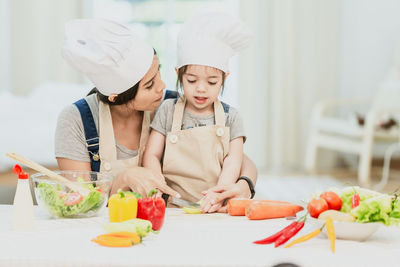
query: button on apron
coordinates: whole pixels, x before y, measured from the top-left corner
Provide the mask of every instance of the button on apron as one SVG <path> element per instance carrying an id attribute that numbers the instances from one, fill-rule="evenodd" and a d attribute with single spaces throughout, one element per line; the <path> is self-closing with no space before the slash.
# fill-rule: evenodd
<path id="1" fill-rule="evenodd" d="M 216 132 L 217 136 L 221 137 L 222 136 L 224 135 L 224 130 L 222 128 L 218 128 Z"/>
<path id="2" fill-rule="evenodd" d="M 112 170 L 111 169 L 111 164 L 109 162 L 105 162 L 103 165 L 105 170 L 108 171 Z"/>
<path id="3" fill-rule="evenodd" d="M 169 139 L 170 139 L 170 142 L 174 144 L 177 143 L 178 139 L 179 138 L 175 135 L 171 135 Z"/>

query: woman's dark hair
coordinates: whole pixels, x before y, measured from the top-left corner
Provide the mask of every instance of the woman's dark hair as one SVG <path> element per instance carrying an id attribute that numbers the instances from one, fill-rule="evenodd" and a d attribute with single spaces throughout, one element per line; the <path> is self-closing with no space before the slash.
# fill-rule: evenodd
<path id="1" fill-rule="evenodd" d="M 119 105 L 126 104 L 133 99 L 134 99 L 137 93 L 140 81 L 139 81 L 132 87 L 124 92 L 120 94 L 116 97 L 114 102 L 109 101 L 108 96 L 101 94 L 95 86 L 88 94 L 88 96 L 92 94 L 97 93 L 97 95 L 102 102 L 111 105 Z"/>
<path id="2" fill-rule="evenodd" d="M 137 93 L 139 86 L 140 81 L 134 85 L 130 88 L 122 93 L 118 94 L 114 102 L 109 101 L 108 96 L 101 94 L 95 86 L 87 95 L 88 96 L 92 94 L 96 93 L 99 98 L 100 101 L 109 105 L 119 105 L 126 104 L 133 99 L 134 99 Z M 155 55 L 157 54 L 155 50 L 153 48 L 154 52 L 154 56 Z"/>
<path id="3" fill-rule="evenodd" d="M 189 65 L 186 65 L 179 68 L 178 71 L 176 86 L 177 89 L 180 94 L 183 95 L 182 89 L 183 85 L 183 76 L 186 72 Z M 225 78 L 226 75 L 225 72 L 219 69 L 212 67 L 210 67 L 217 70 L 221 72 L 222 74 L 222 82 L 221 86 L 222 90 L 221 94 L 222 94 L 224 90 Z"/>

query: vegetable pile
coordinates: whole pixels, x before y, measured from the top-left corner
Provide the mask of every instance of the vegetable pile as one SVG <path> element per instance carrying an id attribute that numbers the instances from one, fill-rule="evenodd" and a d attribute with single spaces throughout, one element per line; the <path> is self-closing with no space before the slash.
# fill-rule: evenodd
<path id="1" fill-rule="evenodd" d="M 332 219 L 342 221 L 355 221 L 361 223 L 378 222 L 388 226 L 391 225 L 398 225 L 400 222 L 400 201 L 397 195 L 384 194 L 355 186 L 356 187 L 348 187 L 336 192 L 330 191 L 324 192 L 310 201 L 307 208 L 311 216 L 317 218 L 323 217 L 322 219 L 326 218 L 329 215 Z M 332 212 L 333 209 L 337 212 Z"/>
<path id="2" fill-rule="evenodd" d="M 38 195 L 40 200 L 45 206 L 49 212 L 49 213 L 58 217 L 74 217 L 92 212 L 93 214 L 101 208 L 105 202 L 106 197 L 102 191 L 98 188 L 90 184 L 84 185 L 91 191 L 88 195 L 84 197 L 77 192 L 67 192 L 63 191 L 60 185 L 54 186 L 48 183 L 42 182 L 37 187 Z"/>
<path id="3" fill-rule="evenodd" d="M 139 194 L 134 192 L 119 190 L 117 194 L 114 194 L 110 197 L 108 206 L 109 210 L 109 217 L 110 223 L 105 224 L 104 228 L 107 233 L 98 236 L 91 240 L 94 242 L 102 246 L 113 247 L 129 247 L 141 243 L 143 237 L 147 236 L 150 232 L 157 233 L 161 228 L 163 224 L 165 215 L 165 201 L 160 197 L 156 197 L 156 190 L 151 190 L 146 198 Z"/>

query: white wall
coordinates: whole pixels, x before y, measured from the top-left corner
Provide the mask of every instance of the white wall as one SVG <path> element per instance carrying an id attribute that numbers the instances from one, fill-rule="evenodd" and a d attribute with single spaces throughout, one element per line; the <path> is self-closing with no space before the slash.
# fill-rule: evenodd
<path id="1" fill-rule="evenodd" d="M 2 0 L 0 3 L 0 52 L 1 50 L 0 57 L 0 90 L 9 90 L 11 86 L 10 81 L 9 75 L 10 75 L 9 69 L 10 63 L 10 29 L 9 31 L 10 23 L 10 0 Z"/>
<path id="2" fill-rule="evenodd" d="M 378 84 L 385 76 L 394 64 L 396 45 L 400 45 L 400 0 L 342 0 L 340 56 L 340 96 L 344 97 L 348 97 L 364 95 L 370 96 L 374 95 Z"/>
<path id="3" fill-rule="evenodd" d="M 63 33 L 64 23 L 68 20 L 81 17 L 82 13 L 82 2 L 78 0 L 37 0 L 33 1 L 29 0 L 12 0 L 11 5 L 10 19 L 11 51 L 10 74 L 13 93 L 20 94 L 28 94 L 38 85 L 49 80 L 60 81 L 78 82 L 82 81 L 82 77 L 76 72 L 64 61 L 60 55 L 60 48 L 64 38 Z"/>

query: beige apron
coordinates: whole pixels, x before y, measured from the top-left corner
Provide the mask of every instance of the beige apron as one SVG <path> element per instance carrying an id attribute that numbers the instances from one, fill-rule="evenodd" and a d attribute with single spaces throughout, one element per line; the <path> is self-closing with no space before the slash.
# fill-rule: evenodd
<path id="1" fill-rule="evenodd" d="M 141 133 L 139 147 L 138 151 L 138 155 L 132 158 L 127 159 L 123 160 L 117 160 L 117 152 L 112 120 L 109 105 L 103 103 L 99 101 L 99 139 L 100 146 L 99 151 L 101 162 L 100 171 L 110 174 L 114 177 L 121 172 L 132 166 L 137 166 L 141 164 L 142 157 L 149 134 L 150 116 L 150 112 L 144 112 Z"/>
<path id="2" fill-rule="evenodd" d="M 218 100 L 214 103 L 215 125 L 198 127 L 185 130 L 181 130 L 182 120 L 186 102 L 179 98 L 175 107 L 171 132 L 167 134 L 163 163 L 163 173 L 166 178 L 167 184 L 181 195 L 183 199 L 196 202 L 202 198 L 201 192 L 217 184 L 222 168 L 223 161 L 229 150 L 230 133 L 228 127 L 225 127 L 225 115 L 222 105 Z"/>

